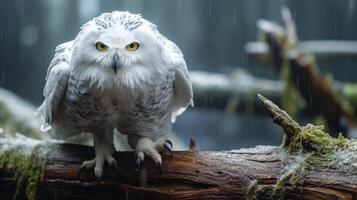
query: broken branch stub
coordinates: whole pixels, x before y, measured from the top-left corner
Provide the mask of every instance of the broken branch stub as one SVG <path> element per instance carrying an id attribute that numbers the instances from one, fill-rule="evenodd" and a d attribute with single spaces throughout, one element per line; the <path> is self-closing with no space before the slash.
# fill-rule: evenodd
<path id="1" fill-rule="evenodd" d="M 331 137 L 328 133 L 324 132 L 324 126 L 315 126 L 311 124 L 308 124 L 304 126 L 301 126 L 295 121 L 283 110 L 262 95 L 258 94 L 258 98 L 259 102 L 263 105 L 266 110 L 275 123 L 282 127 L 284 131 L 284 136 L 282 144 L 282 147 L 287 150 L 291 153 L 301 152 L 306 153 L 313 153 L 309 156 L 311 156 L 312 160 L 316 160 L 329 162 L 332 160 L 332 156 L 337 150 L 341 149 L 351 151 L 355 151 L 354 145 L 356 144 L 356 140 L 349 140 L 343 137 L 341 134 L 336 138 Z M 354 148 L 349 148 L 352 146 Z"/>
<path id="2" fill-rule="evenodd" d="M 297 136 L 301 131 L 302 130 L 300 125 L 296 122 L 283 110 L 282 110 L 276 105 L 268 99 L 263 96 L 259 94 L 257 94 L 259 102 L 263 105 L 266 110 L 275 123 L 282 127 L 285 133 L 285 137 L 283 142 L 283 146 L 288 145 L 292 139 L 292 138 Z"/>

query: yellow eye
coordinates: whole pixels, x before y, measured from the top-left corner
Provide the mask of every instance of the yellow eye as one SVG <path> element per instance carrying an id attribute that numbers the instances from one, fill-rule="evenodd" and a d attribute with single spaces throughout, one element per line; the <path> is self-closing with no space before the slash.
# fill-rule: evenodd
<path id="1" fill-rule="evenodd" d="M 98 42 L 96 42 L 95 46 L 98 51 L 105 51 L 108 49 L 108 45 L 107 47 L 104 43 Z"/>
<path id="2" fill-rule="evenodd" d="M 126 46 L 127 51 L 128 50 L 131 51 L 136 51 L 139 47 L 139 43 L 137 42 L 133 42 L 129 44 Z"/>

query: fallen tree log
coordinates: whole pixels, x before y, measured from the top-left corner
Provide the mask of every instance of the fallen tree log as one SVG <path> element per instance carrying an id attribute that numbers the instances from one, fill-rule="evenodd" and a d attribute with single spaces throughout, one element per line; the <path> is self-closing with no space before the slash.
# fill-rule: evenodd
<path id="1" fill-rule="evenodd" d="M 0 199 L 22 198 L 36 199 L 285 199 L 355 199 L 357 195 L 357 142 L 340 137 L 336 139 L 323 132 L 322 128 L 311 125 L 301 126 L 290 118 L 286 113 L 264 97 L 258 96 L 259 100 L 273 120 L 284 129 L 285 134 L 282 147 L 265 146 L 236 150 L 215 152 L 209 151 L 201 152 L 196 150 L 193 139 L 191 143 L 191 150 L 174 152 L 172 159 L 169 155 L 163 155 L 163 164 L 161 173 L 150 161 L 145 161 L 143 170 L 135 170 L 134 152 L 118 152 L 114 155 L 119 165 L 119 169 L 105 168 L 105 173 L 102 182 L 96 181 L 92 173 L 83 174 L 78 178 L 77 172 L 82 161 L 93 157 L 94 151 L 92 147 L 70 144 L 57 144 L 35 140 L 18 136 L 14 138 L 3 136 L 0 140 Z"/>

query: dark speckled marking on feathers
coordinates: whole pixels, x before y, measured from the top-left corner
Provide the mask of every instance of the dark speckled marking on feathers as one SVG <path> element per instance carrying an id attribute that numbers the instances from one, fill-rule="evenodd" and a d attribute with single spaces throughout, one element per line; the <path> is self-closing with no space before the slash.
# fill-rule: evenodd
<path id="1" fill-rule="evenodd" d="M 81 90 L 80 86 L 80 82 L 71 76 L 69 80 L 67 93 L 64 102 L 64 112 L 68 117 L 75 122 L 75 126 L 80 129 L 89 129 L 97 127 L 105 122 L 110 115 L 108 111 L 107 107 L 102 104 L 100 98 L 92 95 L 84 90 Z"/>
<path id="2" fill-rule="evenodd" d="M 169 70 L 166 76 L 159 80 L 153 83 L 149 84 L 149 91 L 147 96 L 141 96 L 137 99 L 135 104 L 132 110 L 128 114 L 125 121 L 123 121 L 121 127 L 126 134 L 137 134 L 141 132 L 153 132 L 155 126 L 160 127 L 164 127 L 167 121 L 171 119 L 171 107 L 173 91 L 172 85 L 175 75 L 174 70 Z"/>

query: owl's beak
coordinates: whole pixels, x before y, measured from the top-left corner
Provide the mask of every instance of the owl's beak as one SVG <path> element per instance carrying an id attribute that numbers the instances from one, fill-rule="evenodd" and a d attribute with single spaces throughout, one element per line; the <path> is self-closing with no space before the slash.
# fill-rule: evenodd
<path id="1" fill-rule="evenodd" d="M 120 68 L 120 64 L 119 57 L 116 53 L 113 57 L 112 66 L 111 66 L 114 71 L 114 72 L 116 75 L 119 68 Z"/>

